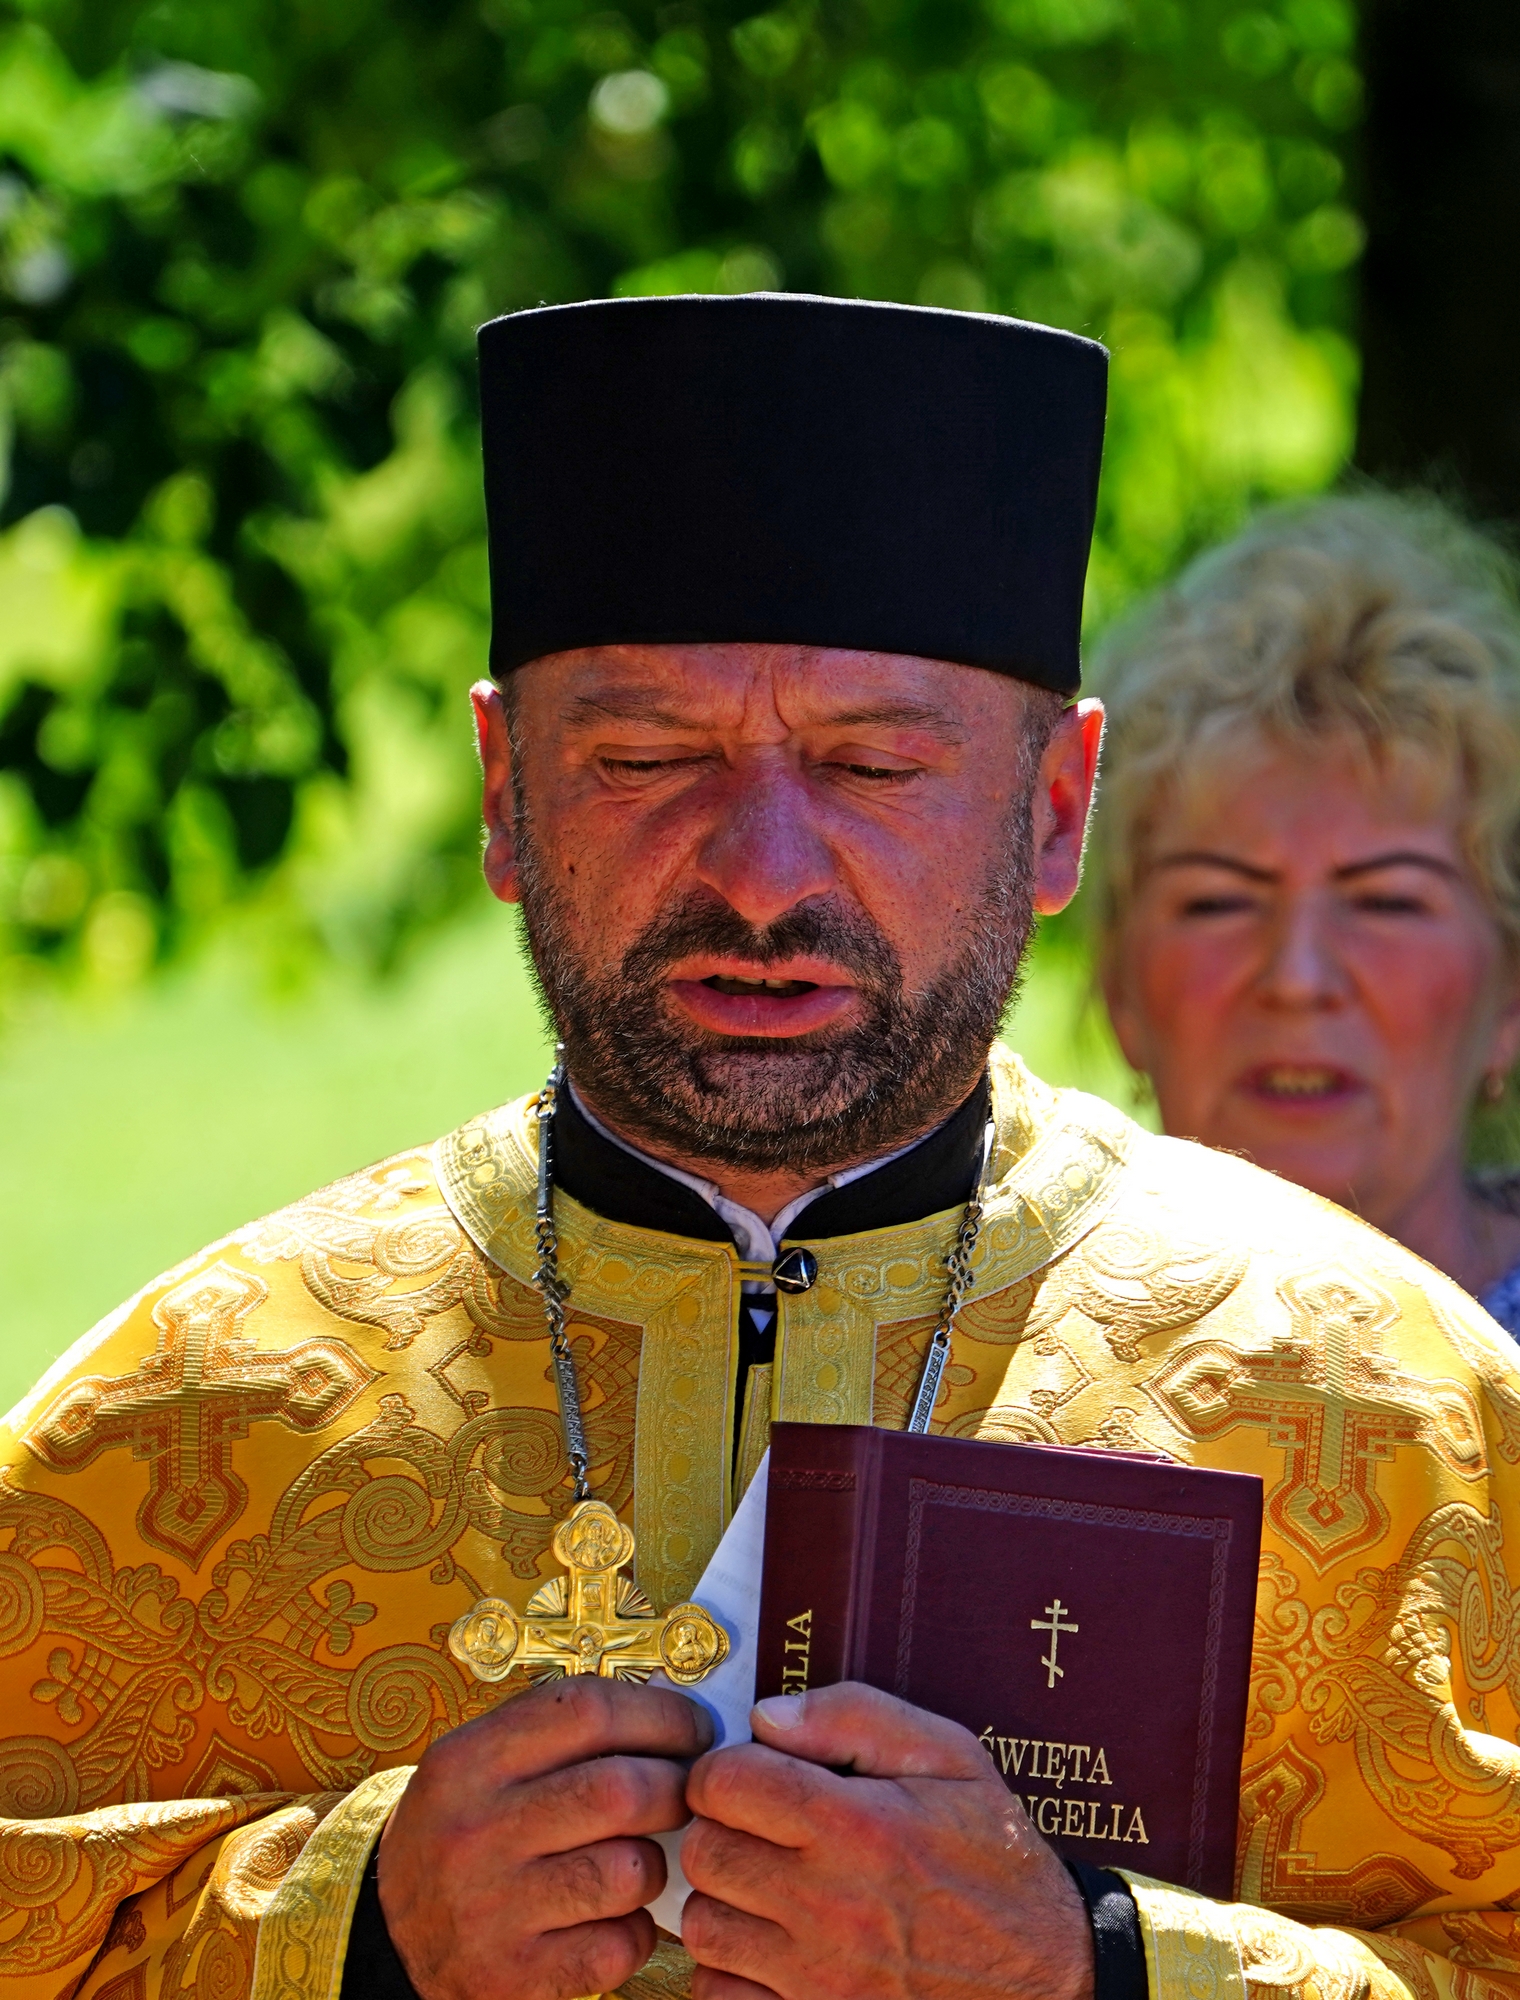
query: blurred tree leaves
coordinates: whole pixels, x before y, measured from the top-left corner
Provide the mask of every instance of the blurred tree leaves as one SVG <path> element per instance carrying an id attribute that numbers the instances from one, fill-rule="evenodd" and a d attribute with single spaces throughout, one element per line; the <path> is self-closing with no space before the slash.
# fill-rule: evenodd
<path id="1" fill-rule="evenodd" d="M 757 12 L 711 0 L 601 7 L 579 0 L 34 0 L 0 9 L 0 418 L 7 469 L 0 556 L 0 992 L 63 973 L 127 982 L 238 909 L 280 949 L 388 964 L 409 935 L 455 908 L 475 874 L 475 805 L 462 691 L 483 666 L 488 613 L 477 472 L 472 330 L 495 312 L 578 296 L 788 287 L 1014 313 L 1096 333 L 1114 348 L 1114 395 L 1089 616 L 1100 620 L 1259 497 L 1316 487 L 1349 451 L 1356 360 L 1345 331 L 1362 230 L 1344 183 L 1361 97 L 1349 0 L 830 0 Z"/>

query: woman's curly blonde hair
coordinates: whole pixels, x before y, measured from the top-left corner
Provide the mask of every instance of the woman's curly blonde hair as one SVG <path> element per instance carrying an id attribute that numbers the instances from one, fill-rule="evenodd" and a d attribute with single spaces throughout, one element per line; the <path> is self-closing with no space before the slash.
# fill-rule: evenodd
<path id="1" fill-rule="evenodd" d="M 1378 763 L 1409 750 L 1422 751 L 1458 776 L 1467 805 L 1462 838 L 1510 952 L 1520 954 L 1520 567 L 1501 547 L 1432 496 L 1368 492 L 1270 510 L 1228 544 L 1206 554 L 1098 647 L 1091 682 L 1109 707 L 1102 786 L 1090 852 L 1102 948 L 1108 950 L 1127 911 L 1151 823 L 1167 791 L 1186 781 L 1199 749 L 1237 735 L 1262 735 L 1292 745 L 1350 733 Z"/>

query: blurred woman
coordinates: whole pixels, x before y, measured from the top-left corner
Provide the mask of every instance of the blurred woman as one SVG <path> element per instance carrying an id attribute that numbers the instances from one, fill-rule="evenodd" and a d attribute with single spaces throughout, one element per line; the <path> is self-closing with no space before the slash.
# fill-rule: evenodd
<path id="1" fill-rule="evenodd" d="M 1369 495 L 1274 512 L 1194 567 L 1103 649 L 1095 679 L 1111 713 L 1093 858 L 1101 903 L 1100 979 L 1122 1051 L 1153 1086 L 1164 1130 L 1236 1152 L 1356 1211 L 1456 1279 L 1520 1336 L 1520 1183 L 1466 1171 L 1474 1105 L 1502 1106 L 1520 1044 L 1520 627 L 1508 558 L 1435 502 Z"/>

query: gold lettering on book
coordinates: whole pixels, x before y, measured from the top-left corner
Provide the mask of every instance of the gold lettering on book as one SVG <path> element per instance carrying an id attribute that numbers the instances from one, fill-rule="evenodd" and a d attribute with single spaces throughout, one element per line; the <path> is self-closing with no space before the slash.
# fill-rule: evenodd
<path id="1" fill-rule="evenodd" d="M 1066 1839 L 1091 1839 L 1120 1844 L 1149 1844 L 1141 1808 L 1116 1803 L 1106 1808 L 1101 1801 L 1018 1794 L 1032 1822 L 1044 1835 Z"/>
<path id="2" fill-rule="evenodd" d="M 812 1612 L 810 1608 L 786 1620 L 787 1631 L 800 1636 L 784 1641 L 784 1657 L 781 1678 L 781 1692 L 793 1694 L 806 1691 L 809 1684 L 809 1671 Z"/>
<path id="3" fill-rule="evenodd" d="M 989 1724 L 979 1739 L 1005 1775 L 1043 1778 L 1062 1790 L 1068 1780 L 1074 1784 L 1108 1786 L 1112 1784 L 1105 1747 L 1099 1746 L 1095 1754 L 1089 1745 L 997 1736 Z"/>
<path id="4" fill-rule="evenodd" d="M 1105 1747 L 1001 1736 L 989 1724 L 978 1738 L 1004 1776 L 1044 1779 L 1063 1793 L 1066 1783 L 1112 1786 Z M 1125 1844 L 1150 1844 L 1141 1806 L 1020 1791 L 1019 1795 L 1031 1821 L 1042 1834 L 1067 1840 L 1080 1839 Z"/>

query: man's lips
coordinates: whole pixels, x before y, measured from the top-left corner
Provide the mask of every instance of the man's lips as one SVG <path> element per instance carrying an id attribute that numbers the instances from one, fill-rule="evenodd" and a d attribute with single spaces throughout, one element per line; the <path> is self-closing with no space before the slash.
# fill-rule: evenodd
<path id="1" fill-rule="evenodd" d="M 734 961 L 685 962 L 674 969 L 667 986 L 679 1007 L 699 1026 L 719 1034 L 778 1038 L 804 1035 L 835 1024 L 858 1002 L 858 988 L 839 968 L 811 960 L 789 960 L 777 965 L 760 966 Z"/>
<path id="2" fill-rule="evenodd" d="M 1290 1115 L 1307 1115 L 1340 1110 L 1365 1093 L 1368 1086 L 1360 1076 L 1340 1064 L 1300 1060 L 1285 1060 L 1258 1064 L 1237 1079 L 1237 1088 L 1259 1106 Z"/>

